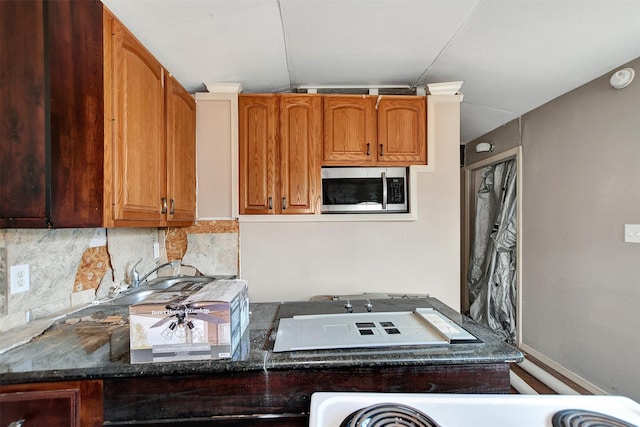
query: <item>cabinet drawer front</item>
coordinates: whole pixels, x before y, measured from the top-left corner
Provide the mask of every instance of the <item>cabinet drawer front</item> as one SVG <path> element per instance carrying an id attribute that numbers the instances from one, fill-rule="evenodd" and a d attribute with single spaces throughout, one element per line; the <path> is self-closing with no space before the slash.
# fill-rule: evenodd
<path id="1" fill-rule="evenodd" d="M 81 426 L 86 427 L 99 427 L 103 425 L 103 403 L 102 380 L 84 380 L 82 381 L 51 382 L 4 385 L 0 385 L 0 426 L 6 426 L 21 419 L 25 420 L 24 426 L 69 427 Z"/>
<path id="2" fill-rule="evenodd" d="M 79 419 L 79 406 L 80 394 L 79 390 L 43 390 L 39 391 L 32 391 L 0 394 L 0 425 L 5 426 L 21 419 L 25 419 L 25 426 L 71 427 L 80 426 Z"/>

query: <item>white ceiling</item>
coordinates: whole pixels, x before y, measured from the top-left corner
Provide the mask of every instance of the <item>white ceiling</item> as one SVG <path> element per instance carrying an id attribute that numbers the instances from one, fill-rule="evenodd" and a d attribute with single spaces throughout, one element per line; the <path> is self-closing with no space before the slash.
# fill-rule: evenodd
<path id="1" fill-rule="evenodd" d="M 252 0 L 103 0 L 107 7 L 129 28 L 190 92 L 205 91 L 204 82 L 240 82 L 245 92 L 282 92 L 301 86 L 422 86 L 433 83 L 462 80 L 461 142 L 465 143 L 555 98 L 640 56 L 640 0 Z"/>

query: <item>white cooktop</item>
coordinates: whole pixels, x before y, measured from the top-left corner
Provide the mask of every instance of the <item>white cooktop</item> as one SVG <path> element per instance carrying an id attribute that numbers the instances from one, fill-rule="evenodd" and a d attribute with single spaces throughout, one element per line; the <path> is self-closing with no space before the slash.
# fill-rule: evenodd
<path id="1" fill-rule="evenodd" d="M 356 410 L 375 404 L 386 403 L 397 403 L 408 405 L 421 411 L 442 427 L 552 427 L 551 419 L 556 412 L 567 409 L 582 409 L 606 414 L 640 427 L 640 405 L 627 397 L 613 396 L 553 395 L 440 394 L 420 393 L 339 393 L 321 392 L 313 394 L 311 398 L 310 421 L 309 427 L 339 427 L 343 420 Z"/>
<path id="2" fill-rule="evenodd" d="M 273 352 L 305 350 L 415 345 L 440 345 L 458 342 L 478 342 L 477 338 L 438 311 L 430 308 L 418 308 L 414 311 L 351 313 L 334 314 L 302 315 L 280 319 Z"/>

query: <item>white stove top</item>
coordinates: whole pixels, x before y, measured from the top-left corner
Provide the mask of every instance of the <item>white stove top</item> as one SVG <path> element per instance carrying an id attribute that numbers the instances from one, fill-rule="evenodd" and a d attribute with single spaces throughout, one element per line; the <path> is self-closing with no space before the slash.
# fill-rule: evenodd
<path id="1" fill-rule="evenodd" d="M 374 404 L 387 403 L 396 403 L 410 406 L 421 411 L 442 427 L 461 427 L 465 426 L 484 427 L 552 427 L 552 417 L 556 412 L 567 409 L 580 409 L 597 412 L 615 417 L 633 425 L 640 427 L 640 404 L 630 399 L 618 396 L 530 395 L 461 394 L 373 393 L 343 393 L 321 392 L 312 394 L 309 427 L 338 427 L 354 411 Z"/>
<path id="2" fill-rule="evenodd" d="M 273 352 L 319 349 L 356 348 L 415 345 L 440 345 L 454 343 L 478 342 L 476 338 L 454 322 L 433 308 L 417 308 L 412 312 L 381 312 L 301 315 L 280 319 Z"/>

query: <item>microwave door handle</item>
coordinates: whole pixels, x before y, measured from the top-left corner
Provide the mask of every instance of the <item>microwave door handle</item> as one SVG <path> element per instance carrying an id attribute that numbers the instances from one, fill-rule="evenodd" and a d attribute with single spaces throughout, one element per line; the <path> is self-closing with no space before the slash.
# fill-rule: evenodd
<path id="1" fill-rule="evenodd" d="M 382 209 L 386 211 L 387 201 L 387 187 L 386 172 L 382 172 L 381 174 L 382 180 L 382 188 L 383 192 L 382 197 Z"/>

